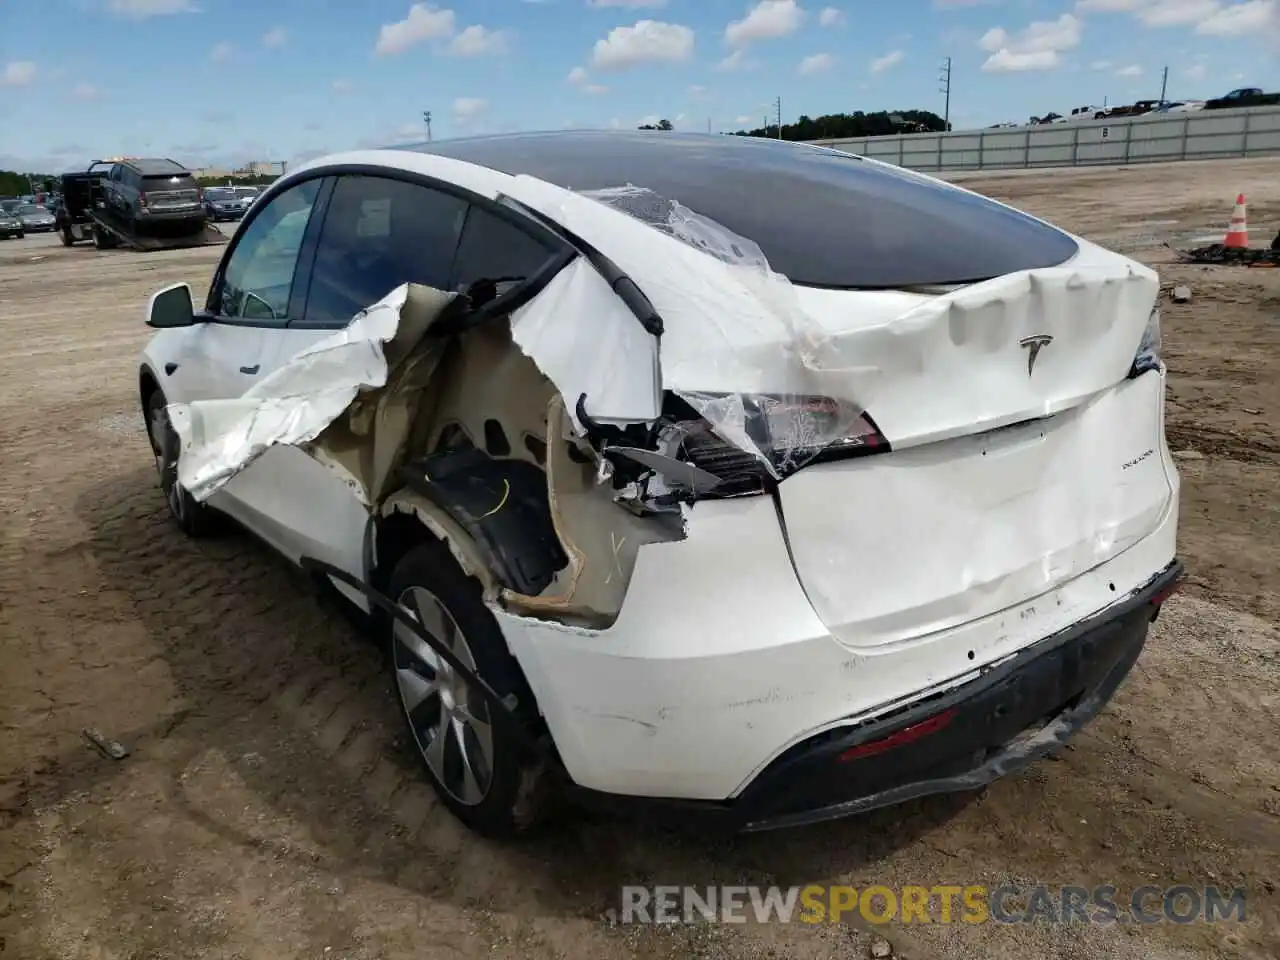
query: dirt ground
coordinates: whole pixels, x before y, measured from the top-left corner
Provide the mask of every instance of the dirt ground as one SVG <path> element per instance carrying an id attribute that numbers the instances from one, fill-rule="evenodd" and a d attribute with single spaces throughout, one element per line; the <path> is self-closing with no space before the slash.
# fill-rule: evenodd
<path id="1" fill-rule="evenodd" d="M 369 958 L 806 958 L 867 956 L 873 933 L 910 958 L 1273 958 L 1280 955 L 1280 375 L 1280 271 L 1173 266 L 1169 243 L 1222 232 L 1236 192 L 1248 193 L 1256 246 L 1280 230 L 1280 161 L 1229 162 L 963 178 L 965 183 L 1159 267 L 1164 280 L 1191 286 L 1190 304 L 1164 303 L 1165 355 L 1172 370 L 1167 431 L 1182 473 L 1181 554 L 1189 569 L 1189 587 L 1166 606 L 1141 661 L 1110 708 L 1062 754 L 971 797 L 937 798 L 815 829 L 734 839 L 696 837 L 579 815 L 529 843 L 501 846 L 474 839 L 436 805 L 403 741 L 377 651 L 316 599 L 296 574 L 246 537 L 190 543 L 167 520 L 136 409 L 136 356 L 149 334 L 141 319 L 147 293 L 172 280 L 206 285 L 218 249 L 146 254 L 62 248 L 46 237 L 0 244 L 0 523 L 0 957 L 22 960 Z M 1216 885 L 1248 891 L 1245 922 L 1135 925 L 782 925 L 614 926 L 604 917 L 624 884 L 1007 884 Z M 94 752 L 81 735 L 88 726 L 126 743 L 132 754 L 117 763 Z"/>

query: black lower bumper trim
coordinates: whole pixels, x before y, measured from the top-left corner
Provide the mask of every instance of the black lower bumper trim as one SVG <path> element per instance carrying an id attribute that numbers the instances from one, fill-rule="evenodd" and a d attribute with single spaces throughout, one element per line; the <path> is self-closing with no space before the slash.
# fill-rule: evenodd
<path id="1" fill-rule="evenodd" d="M 590 804 L 629 807 L 639 812 L 673 814 L 684 820 L 704 817 L 714 826 L 748 832 L 788 827 L 848 816 L 930 795 L 977 789 L 1056 750 L 1102 710 L 1138 659 L 1151 621 L 1182 576 L 1182 565 L 1176 560 L 1142 587 L 1102 612 L 1032 645 L 968 682 L 867 723 L 824 732 L 795 745 L 771 762 L 735 800 L 727 802 L 650 800 L 579 791 L 579 798 Z"/>

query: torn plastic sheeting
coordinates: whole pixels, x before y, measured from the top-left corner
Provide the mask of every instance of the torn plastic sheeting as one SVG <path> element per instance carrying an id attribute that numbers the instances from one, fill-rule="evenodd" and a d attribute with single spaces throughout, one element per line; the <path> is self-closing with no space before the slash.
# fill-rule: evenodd
<path id="1" fill-rule="evenodd" d="M 513 313 L 510 320 L 513 341 L 557 387 L 571 412 L 579 396 L 586 395 L 588 412 L 595 418 L 621 422 L 653 421 L 661 414 L 661 389 L 657 341 L 646 332 L 601 275 L 584 258 L 579 258 L 559 273 L 538 296 Z M 571 414 L 575 428 L 582 428 L 575 415 Z"/>
<path id="2" fill-rule="evenodd" d="M 182 445 L 177 469 L 179 482 L 198 502 L 206 500 L 274 444 L 303 444 L 312 440 L 347 409 L 360 391 L 385 385 L 388 367 L 383 345 L 394 338 L 399 328 L 400 312 L 408 297 L 408 285 L 402 285 L 356 316 L 348 326 L 300 353 L 237 398 L 171 404 L 167 412 Z"/>

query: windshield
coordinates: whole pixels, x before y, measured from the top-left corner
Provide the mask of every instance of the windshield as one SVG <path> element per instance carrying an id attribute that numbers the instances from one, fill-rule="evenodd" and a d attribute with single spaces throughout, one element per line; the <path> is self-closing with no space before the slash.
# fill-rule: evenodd
<path id="1" fill-rule="evenodd" d="M 234 194 L 239 197 L 249 198 L 256 197 L 258 193 L 258 188 L 252 187 L 238 187 L 234 189 Z"/>
<path id="2" fill-rule="evenodd" d="M 29 215 L 47 212 L 44 207 L 34 204 L 23 204 L 17 207 L 16 212 L 21 215 Z"/>
<path id="3" fill-rule="evenodd" d="M 13 213 L 19 205 L 19 201 L 15 200 L 6 200 L 4 201 L 0 201 L 0 209 L 7 213 Z"/>
<path id="4" fill-rule="evenodd" d="M 228 188 L 210 188 L 205 191 L 206 198 L 212 200 L 223 200 L 235 198 L 235 193 Z"/>

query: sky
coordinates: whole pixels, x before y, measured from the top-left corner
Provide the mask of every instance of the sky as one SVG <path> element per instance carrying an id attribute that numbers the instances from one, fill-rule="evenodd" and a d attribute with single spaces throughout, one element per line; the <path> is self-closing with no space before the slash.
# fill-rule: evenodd
<path id="1" fill-rule="evenodd" d="M 1280 90 L 1280 0 L 836 0 L 464 0 L 416 4 L 391 0 L 0 0 L 0 168 L 60 172 L 113 154 L 169 156 L 193 167 L 268 159 L 296 163 L 327 152 L 425 139 L 424 111 L 431 111 L 433 138 L 524 130 L 630 127 L 668 117 L 678 129 L 719 132 L 761 126 L 780 97 L 783 122 L 833 112 L 945 108 L 940 79 L 944 58 L 951 57 L 951 121 L 957 130 L 1074 108 L 1158 97 L 1165 65 L 1170 99 L 1210 98 L 1242 84 Z"/>

